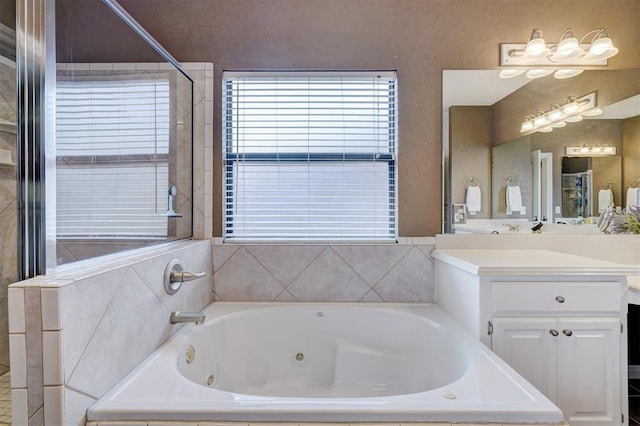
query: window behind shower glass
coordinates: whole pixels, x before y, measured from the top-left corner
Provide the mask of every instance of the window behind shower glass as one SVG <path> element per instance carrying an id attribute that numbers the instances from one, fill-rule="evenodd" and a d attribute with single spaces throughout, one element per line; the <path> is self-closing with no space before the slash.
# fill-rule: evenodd
<path id="1" fill-rule="evenodd" d="M 394 72 L 281 72 L 275 73 L 253 72 L 225 72 L 223 78 L 224 194 L 224 236 L 226 240 L 308 241 L 325 240 L 348 241 L 395 241 L 396 233 L 396 77 Z"/>
<path id="2" fill-rule="evenodd" d="M 57 264 L 192 236 L 192 82 L 164 59 L 101 1 L 57 0 L 56 5 L 56 110 L 55 185 L 47 184 L 56 188 L 55 225 Z"/>
<path id="3" fill-rule="evenodd" d="M 167 211 L 169 137 L 170 118 L 169 109 L 169 79 L 147 79 L 97 80 L 89 75 L 87 81 L 77 77 L 71 81 L 58 80 L 57 85 L 56 106 L 57 234 L 59 239 L 93 238 L 166 239 L 168 216 L 159 214 Z"/>

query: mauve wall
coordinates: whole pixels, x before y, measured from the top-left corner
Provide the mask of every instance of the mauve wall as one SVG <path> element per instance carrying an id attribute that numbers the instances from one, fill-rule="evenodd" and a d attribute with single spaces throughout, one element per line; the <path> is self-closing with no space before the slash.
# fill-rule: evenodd
<path id="1" fill-rule="evenodd" d="M 467 219 L 491 219 L 491 150 L 492 142 L 491 119 L 491 106 L 454 106 L 449 109 L 449 122 L 450 142 L 449 157 L 451 166 L 451 203 L 458 204 L 466 204 L 466 185 L 471 177 L 479 187 L 481 192 L 481 210 L 474 215 L 469 215 Z"/>
<path id="2" fill-rule="evenodd" d="M 640 179 L 640 116 L 623 120 L 623 163 L 622 167 L 623 171 L 623 186 L 625 191 L 630 183 L 634 180 Z"/>
<path id="3" fill-rule="evenodd" d="M 610 68 L 638 68 L 640 41 L 637 18 L 640 13 L 640 3 L 635 0 L 566 0 L 562 1 L 542 0 L 535 3 L 536 14 L 529 3 L 515 0 L 214 0 L 121 0 L 121 4 L 162 44 L 180 61 L 205 61 L 214 63 L 214 106 L 220 105 L 222 71 L 248 69 L 389 69 L 398 71 L 399 85 L 399 178 L 399 235 L 404 236 L 431 236 L 441 230 L 441 73 L 443 69 L 475 69 L 498 68 L 500 42 L 525 42 L 532 28 L 543 28 L 546 40 L 558 40 L 569 25 L 577 35 L 605 26 L 621 52 L 610 60 Z M 214 168 L 219 169 L 221 162 L 220 114 L 216 113 L 214 126 Z M 85 37 L 85 48 L 75 46 L 75 57 L 91 56 L 92 38 L 71 31 L 58 36 L 74 39 Z M 221 212 L 221 173 L 213 173 L 213 212 Z M 109 37 L 118 54 L 126 53 L 127 46 L 115 30 Z M 221 214 L 214 214 L 213 234 L 220 237 L 222 228 Z M 87 10 L 89 22 L 99 22 L 100 13 Z M 91 61 L 109 61 L 109 58 L 92 58 Z"/>
<path id="4" fill-rule="evenodd" d="M 12 29 L 15 29 L 16 21 L 15 17 L 16 15 L 16 0 L 0 0 L 0 23 L 6 25 Z"/>

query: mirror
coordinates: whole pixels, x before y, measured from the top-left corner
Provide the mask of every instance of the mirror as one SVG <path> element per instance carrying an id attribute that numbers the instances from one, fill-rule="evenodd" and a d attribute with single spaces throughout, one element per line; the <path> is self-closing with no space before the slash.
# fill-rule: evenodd
<path id="1" fill-rule="evenodd" d="M 192 80 L 169 63 L 101 1 L 59 0 L 56 4 L 57 39 L 56 112 L 56 256 L 58 264 L 177 239 L 188 238 L 192 233 Z M 108 36 L 113 33 L 121 34 L 129 42 L 115 47 Z M 91 19 L 97 8 L 101 8 L 101 20 Z"/>
<path id="2" fill-rule="evenodd" d="M 445 168 L 444 231 L 451 232 L 457 222 L 518 220 L 575 223 L 592 221 L 611 196 L 615 206 L 626 207 L 626 191 L 640 175 L 640 70 L 590 70 L 570 79 L 560 80 L 549 77 L 533 80 L 522 77 L 504 80 L 499 78 L 497 70 L 443 71 L 443 147 Z M 549 109 L 551 105 L 563 103 L 567 96 L 579 97 L 596 91 L 598 106 L 604 114 L 572 123 L 547 133 L 519 133 L 524 116 Z M 466 209 L 467 188 L 471 179 L 480 187 L 482 201 L 479 210 L 473 212 Z M 519 210 L 507 208 L 507 188 L 511 185 L 518 186 L 522 206 Z M 615 153 L 604 153 L 603 146 Z"/>

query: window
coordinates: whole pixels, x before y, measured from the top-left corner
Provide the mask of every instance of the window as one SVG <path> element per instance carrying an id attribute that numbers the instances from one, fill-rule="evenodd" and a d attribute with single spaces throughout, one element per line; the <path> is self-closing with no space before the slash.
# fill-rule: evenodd
<path id="1" fill-rule="evenodd" d="M 396 148 L 396 73 L 271 73 L 224 73 L 223 102 L 223 125 L 225 173 L 224 180 L 225 238 L 236 240 L 367 240 L 394 241 L 396 234 L 395 156 Z"/>
<path id="2" fill-rule="evenodd" d="M 167 212 L 169 132 L 169 80 L 135 80 L 80 81 L 58 81 L 56 104 L 56 170 L 57 190 L 56 231 L 59 238 L 106 238 L 149 239 L 167 236 Z"/>

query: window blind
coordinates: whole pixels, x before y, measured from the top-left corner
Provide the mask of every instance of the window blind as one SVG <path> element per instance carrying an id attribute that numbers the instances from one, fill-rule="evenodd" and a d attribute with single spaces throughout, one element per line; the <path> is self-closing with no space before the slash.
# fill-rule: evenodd
<path id="1" fill-rule="evenodd" d="M 396 147 L 396 73 L 255 73 L 224 73 L 223 114 L 225 146 L 224 206 L 226 239 L 286 240 L 370 240 L 393 241 L 396 235 L 395 157 Z"/>
<path id="2" fill-rule="evenodd" d="M 57 218 L 56 231 L 59 238 L 153 238 L 167 236 L 167 220 L 166 216 L 168 195 L 169 113 L 169 80 L 134 80 L 80 81 L 58 81 L 56 104 L 56 154 Z"/>

